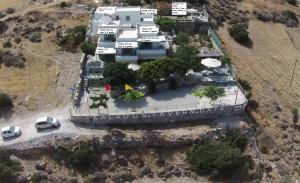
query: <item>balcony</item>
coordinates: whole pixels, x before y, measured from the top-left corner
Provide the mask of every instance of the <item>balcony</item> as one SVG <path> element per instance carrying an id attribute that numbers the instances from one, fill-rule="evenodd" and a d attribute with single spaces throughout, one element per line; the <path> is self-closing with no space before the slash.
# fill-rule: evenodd
<path id="1" fill-rule="evenodd" d="M 157 59 L 163 57 L 167 56 L 166 55 L 166 50 L 164 48 L 158 49 L 150 48 L 152 49 L 140 49 L 139 52 L 139 59 L 143 60 L 148 59 Z"/>
<path id="2" fill-rule="evenodd" d="M 116 55 L 115 58 L 117 62 L 137 62 L 138 60 L 138 55 Z"/>

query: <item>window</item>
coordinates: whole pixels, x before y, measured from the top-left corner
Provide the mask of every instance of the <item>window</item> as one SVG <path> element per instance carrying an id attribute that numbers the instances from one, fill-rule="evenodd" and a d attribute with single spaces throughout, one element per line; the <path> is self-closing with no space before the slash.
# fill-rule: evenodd
<path id="1" fill-rule="evenodd" d="M 127 15 L 126 17 L 126 21 L 130 21 L 130 16 Z"/>

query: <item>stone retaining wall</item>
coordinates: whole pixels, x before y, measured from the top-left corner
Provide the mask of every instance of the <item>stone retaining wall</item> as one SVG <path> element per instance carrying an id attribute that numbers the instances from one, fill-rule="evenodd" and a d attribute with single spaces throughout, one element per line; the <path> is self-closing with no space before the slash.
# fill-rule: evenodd
<path id="1" fill-rule="evenodd" d="M 91 116 L 85 115 L 87 116 L 73 114 L 71 117 L 71 121 L 77 123 L 93 125 L 127 125 L 134 124 L 157 123 L 168 123 L 183 122 L 187 122 L 196 121 L 202 119 L 216 118 L 222 116 L 222 115 L 241 114 L 244 110 L 248 102 L 244 102 L 246 103 L 240 105 L 226 106 L 211 108 L 194 109 L 184 110 L 165 111 L 159 112 L 136 113 L 118 114 L 102 114 Z"/>

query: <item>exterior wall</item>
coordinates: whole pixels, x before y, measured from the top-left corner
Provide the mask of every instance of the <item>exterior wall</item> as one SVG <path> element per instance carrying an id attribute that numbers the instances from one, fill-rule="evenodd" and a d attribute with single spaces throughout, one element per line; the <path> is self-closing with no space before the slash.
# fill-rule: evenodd
<path id="1" fill-rule="evenodd" d="M 135 25 L 139 23 L 141 18 L 140 11 L 116 11 L 116 15 L 119 16 L 119 21 L 120 19 L 121 24 L 131 24 Z M 130 16 L 130 21 L 126 21 L 126 16 Z"/>
<path id="2" fill-rule="evenodd" d="M 217 118 L 223 115 L 241 114 L 244 110 L 248 102 L 242 105 L 229 106 L 225 106 L 213 108 L 201 109 L 196 109 L 177 111 L 170 111 L 151 113 L 119 114 L 111 115 L 105 114 L 101 114 L 97 116 L 88 116 L 72 115 L 70 120 L 76 123 L 94 125 L 120 125 L 141 124 L 150 123 L 154 124 L 159 123 L 167 123 L 186 122 L 190 122 L 200 120 L 200 119 Z"/>

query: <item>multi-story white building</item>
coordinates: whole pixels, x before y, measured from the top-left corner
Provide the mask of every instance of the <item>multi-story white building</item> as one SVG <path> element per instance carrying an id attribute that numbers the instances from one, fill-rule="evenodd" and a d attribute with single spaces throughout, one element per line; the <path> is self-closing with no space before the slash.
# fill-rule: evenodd
<path id="1" fill-rule="evenodd" d="M 97 60 L 110 57 L 115 59 L 118 62 L 135 62 L 139 60 L 155 59 L 166 56 L 166 51 L 169 47 L 168 41 L 167 41 L 165 36 L 159 34 L 159 28 L 154 21 L 154 17 L 157 13 L 157 9 L 146 9 L 139 7 L 119 7 L 112 6 L 108 7 L 98 7 L 94 14 L 94 16 L 91 27 L 91 36 L 98 38 L 95 56 Z"/>

